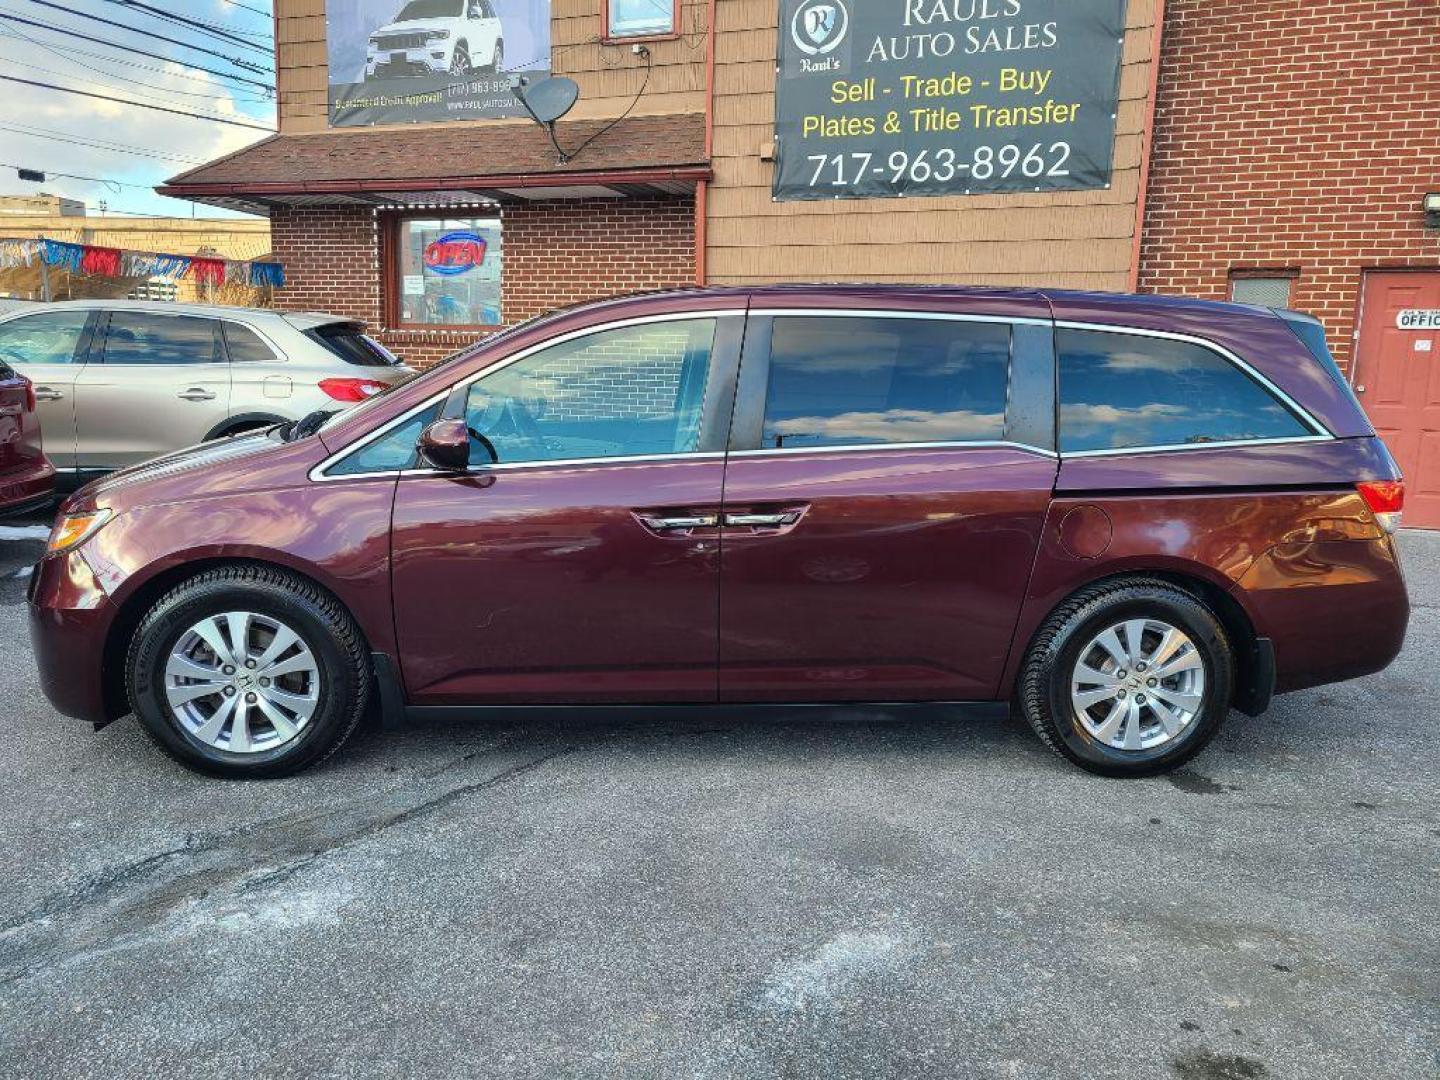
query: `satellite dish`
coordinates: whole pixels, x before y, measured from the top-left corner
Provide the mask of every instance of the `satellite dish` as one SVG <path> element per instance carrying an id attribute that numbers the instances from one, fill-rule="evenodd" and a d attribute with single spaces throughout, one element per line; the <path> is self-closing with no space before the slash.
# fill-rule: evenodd
<path id="1" fill-rule="evenodd" d="M 579 86 L 574 80 L 564 77 L 550 77 L 533 84 L 519 88 L 515 91 L 537 122 L 544 124 L 552 123 L 567 114 L 578 100 Z"/>
<path id="2" fill-rule="evenodd" d="M 531 85 L 522 77 L 512 87 L 512 92 L 534 121 L 545 130 L 557 154 L 559 165 L 569 164 L 570 157 L 556 139 L 555 122 L 569 112 L 579 97 L 579 86 L 574 80 L 564 77 L 550 77 Z"/>

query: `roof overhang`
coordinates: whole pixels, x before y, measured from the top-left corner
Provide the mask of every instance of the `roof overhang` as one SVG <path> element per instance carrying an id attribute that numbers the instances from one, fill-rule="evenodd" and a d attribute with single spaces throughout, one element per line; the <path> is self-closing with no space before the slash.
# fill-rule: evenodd
<path id="1" fill-rule="evenodd" d="M 345 180 L 260 183 L 214 183 L 176 182 L 156 187 L 159 194 L 251 213 L 268 214 L 273 207 L 356 205 L 395 209 L 599 198 L 623 198 L 694 193 L 697 182 L 711 179 L 711 169 L 707 164 L 682 167 L 590 172 L 570 171 L 560 174 L 525 174 L 478 177 L 442 177 L 414 180 Z"/>
<path id="2" fill-rule="evenodd" d="M 264 215 L 277 206 L 355 205 L 394 209 L 689 194 L 712 174 L 704 148 L 704 116 L 686 113 L 628 117 L 619 122 L 573 121 L 556 126 L 561 144 L 584 147 L 576 159 L 560 163 L 546 133 L 530 122 L 431 126 L 417 125 L 403 129 L 331 130 L 306 134 L 274 136 L 173 178 L 156 189 L 160 194 Z"/>

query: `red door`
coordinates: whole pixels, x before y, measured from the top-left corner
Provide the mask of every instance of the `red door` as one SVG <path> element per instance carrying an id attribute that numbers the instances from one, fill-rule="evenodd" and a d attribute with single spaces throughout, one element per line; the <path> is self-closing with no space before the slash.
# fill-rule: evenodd
<path id="1" fill-rule="evenodd" d="M 1374 272 L 1366 274 L 1354 386 L 1373 424 L 1399 463 L 1406 482 L 1405 525 L 1440 529 L 1440 272 Z"/>

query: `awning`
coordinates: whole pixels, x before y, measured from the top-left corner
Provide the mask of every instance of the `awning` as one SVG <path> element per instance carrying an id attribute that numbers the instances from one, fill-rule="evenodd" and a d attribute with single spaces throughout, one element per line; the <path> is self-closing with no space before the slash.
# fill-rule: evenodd
<path id="1" fill-rule="evenodd" d="M 628 117 L 606 130 L 607 120 L 563 122 L 557 125 L 557 140 L 570 153 L 593 138 L 567 165 L 559 165 L 554 147 L 539 126 L 529 122 L 374 130 L 333 130 L 311 134 L 277 135 L 176 177 L 156 189 L 161 194 L 264 215 L 272 206 L 363 205 L 382 207 L 440 206 L 478 202 L 506 202 L 689 193 L 711 173 L 704 151 L 704 115 L 689 113 Z"/>

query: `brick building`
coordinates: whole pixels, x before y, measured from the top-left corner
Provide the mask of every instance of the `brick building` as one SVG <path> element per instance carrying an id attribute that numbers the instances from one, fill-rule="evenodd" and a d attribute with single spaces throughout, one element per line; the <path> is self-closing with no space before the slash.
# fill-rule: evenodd
<path id="1" fill-rule="evenodd" d="M 276 0 L 280 135 L 170 181 L 163 192 L 267 213 L 291 283 L 279 302 L 362 317 L 405 359 L 428 364 L 490 330 L 559 305 L 622 291 L 689 284 L 824 280 L 922 281 L 1170 292 L 1299 307 L 1322 317 L 1335 352 L 1413 479 L 1423 458 L 1440 485 L 1440 384 L 1412 362 L 1429 340 L 1397 329 L 1399 311 L 1440 309 L 1440 207 L 1426 221 L 1425 196 L 1440 191 L 1440 14 L 1432 0 L 1251 0 L 1245 4 L 1184 0 L 911 0 L 891 7 L 936 50 L 947 27 L 962 44 L 948 70 L 965 75 L 964 40 L 1044 57 L 1058 19 L 1114 15 L 1115 78 L 1103 173 L 1090 185 L 916 192 L 928 197 L 777 198 L 785 67 L 791 37 L 816 67 L 841 35 L 858 41 L 875 12 L 860 0 L 676 0 L 673 7 L 620 0 L 496 0 L 503 23 L 516 3 L 549 18 L 549 71 L 575 81 L 580 99 L 550 137 L 526 117 L 394 123 L 383 113 L 356 127 L 338 119 L 334 85 L 344 21 L 358 9 L 399 7 L 373 1 Z M 490 263 L 458 299 L 420 263 L 452 226 Z M 365 79 L 399 39 L 372 31 Z M 816 6 L 828 41 L 802 39 Z M 452 0 L 458 11 L 492 12 L 490 0 Z M 560 164 L 555 146 L 585 149 Z"/>

